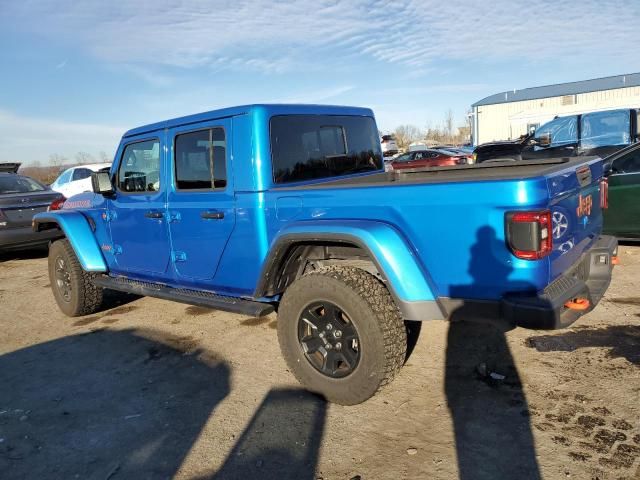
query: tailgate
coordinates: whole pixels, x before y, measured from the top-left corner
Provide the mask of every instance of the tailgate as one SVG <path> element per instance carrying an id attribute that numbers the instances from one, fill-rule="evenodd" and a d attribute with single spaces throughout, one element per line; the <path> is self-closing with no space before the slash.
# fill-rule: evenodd
<path id="1" fill-rule="evenodd" d="M 550 208 L 552 215 L 552 225 L 553 251 L 550 257 L 550 282 L 554 280 L 578 261 L 583 253 L 591 247 L 601 234 L 603 221 L 601 201 L 601 183 L 603 179 L 603 161 L 599 158 L 593 158 L 577 165 L 573 163 L 571 167 L 551 175 L 547 179 L 550 196 Z"/>

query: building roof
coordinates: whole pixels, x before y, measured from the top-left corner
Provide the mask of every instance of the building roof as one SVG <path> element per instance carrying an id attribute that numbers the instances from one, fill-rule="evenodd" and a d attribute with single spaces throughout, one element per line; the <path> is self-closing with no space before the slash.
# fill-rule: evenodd
<path id="1" fill-rule="evenodd" d="M 573 82 L 550 85 L 503 92 L 489 96 L 473 104 L 472 107 L 538 99 L 568 95 L 572 95 L 621 88 L 640 86 L 640 73 L 627 74 L 600 78 Z"/>

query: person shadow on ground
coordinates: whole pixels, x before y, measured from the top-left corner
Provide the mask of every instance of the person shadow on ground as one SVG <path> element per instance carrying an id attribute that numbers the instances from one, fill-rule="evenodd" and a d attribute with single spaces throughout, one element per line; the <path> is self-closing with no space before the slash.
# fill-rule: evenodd
<path id="1" fill-rule="evenodd" d="M 267 394 L 251 420 L 227 457 L 222 467 L 212 477 L 203 477 L 215 480 L 238 480 L 253 479 L 276 480 L 315 480 L 319 453 L 324 430 L 327 403 L 323 398 L 301 389 L 288 388 L 284 389 L 273 389 Z"/>
<path id="2" fill-rule="evenodd" d="M 478 305 L 464 300 L 451 315 L 446 349 L 445 393 L 453 423 L 460 480 L 502 479 L 515 478 L 520 480 L 540 478 L 529 415 L 529 409 L 519 374 L 505 337 L 505 332 L 514 327 L 503 322 L 483 320 L 484 315 L 478 315 Z M 473 284 L 452 287 L 451 294 L 453 298 L 471 299 L 484 289 L 507 284 L 510 289 L 521 291 L 529 286 L 525 283 L 508 281 L 512 270 L 504 243 L 496 238 L 495 231 L 490 227 L 483 227 L 477 231 L 476 243 L 472 246 L 468 272 L 473 279 Z"/>

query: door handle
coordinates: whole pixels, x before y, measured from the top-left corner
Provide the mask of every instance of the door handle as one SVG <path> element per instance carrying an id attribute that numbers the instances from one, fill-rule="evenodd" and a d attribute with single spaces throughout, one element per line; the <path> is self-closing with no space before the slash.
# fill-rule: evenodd
<path id="1" fill-rule="evenodd" d="M 163 217 L 163 213 L 158 211 L 148 211 L 143 215 L 147 218 L 154 219 L 162 219 Z"/>
<path id="2" fill-rule="evenodd" d="M 206 220 L 213 219 L 223 219 L 224 217 L 224 212 L 218 211 L 204 211 L 200 213 L 201 218 Z"/>

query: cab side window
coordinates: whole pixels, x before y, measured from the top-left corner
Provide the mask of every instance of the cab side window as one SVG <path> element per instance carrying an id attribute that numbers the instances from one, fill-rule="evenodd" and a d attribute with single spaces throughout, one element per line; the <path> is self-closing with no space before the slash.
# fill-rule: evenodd
<path id="1" fill-rule="evenodd" d="M 183 134 L 175 136 L 175 165 L 176 185 L 178 190 L 201 190 L 224 189 L 227 185 L 226 162 L 226 145 L 225 132 L 223 128 L 217 127 Z"/>
<path id="2" fill-rule="evenodd" d="M 159 141 L 155 139 L 130 144 L 125 147 L 118 170 L 117 187 L 120 191 L 128 193 L 138 193 L 155 192 L 160 189 L 160 148 Z"/>
<path id="3" fill-rule="evenodd" d="M 635 149 L 634 151 L 627 154 L 615 160 L 613 164 L 613 169 L 614 173 L 635 173 L 640 172 L 640 149 Z"/>
<path id="4" fill-rule="evenodd" d="M 627 109 L 622 111 L 613 111 L 597 112 L 583 115 L 581 119 L 581 148 L 594 148 L 602 146 L 621 145 L 625 145 L 630 143 L 630 115 Z"/>
<path id="5" fill-rule="evenodd" d="M 90 170 L 86 168 L 76 168 L 75 170 L 74 168 L 72 179 L 73 181 L 85 179 L 90 177 L 91 175 L 91 170 Z"/>

